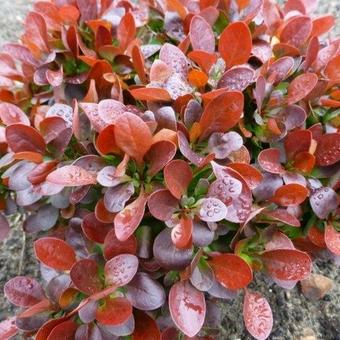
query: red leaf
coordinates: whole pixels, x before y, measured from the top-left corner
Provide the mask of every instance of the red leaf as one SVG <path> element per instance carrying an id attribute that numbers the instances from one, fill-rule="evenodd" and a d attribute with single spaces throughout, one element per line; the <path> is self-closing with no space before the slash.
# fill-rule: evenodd
<path id="1" fill-rule="evenodd" d="M 70 272 L 70 277 L 75 287 L 86 294 L 91 295 L 99 292 L 103 288 L 99 276 L 99 268 L 97 262 L 91 259 L 82 259 L 75 263 L 72 268 Z"/>
<path id="2" fill-rule="evenodd" d="M 109 260 L 118 255 L 123 254 L 130 254 L 135 255 L 137 250 L 137 241 L 135 236 L 131 235 L 128 239 L 123 242 L 118 240 L 115 233 L 114 229 L 112 229 L 106 236 L 104 242 L 104 246 L 103 250 L 104 256 L 106 260 Z"/>
<path id="3" fill-rule="evenodd" d="M 98 136 L 96 140 L 96 148 L 101 154 L 106 155 L 111 153 L 115 154 L 119 154 L 120 150 L 117 145 L 115 140 L 114 125 L 109 125 L 101 131 Z"/>
<path id="4" fill-rule="evenodd" d="M 161 340 L 161 334 L 156 322 L 147 314 L 137 309 L 134 312 L 135 322 L 135 326 L 134 331 L 132 336 L 133 340 L 146 340 L 144 339 L 153 340 Z"/>
<path id="5" fill-rule="evenodd" d="M 336 255 L 340 255 L 340 232 L 337 231 L 331 224 L 327 224 L 325 228 L 325 242 L 329 250 Z"/>
<path id="6" fill-rule="evenodd" d="M 246 290 L 244 299 L 243 310 L 243 316 L 246 328 L 253 337 L 258 340 L 263 340 L 268 338 L 273 326 L 273 317 L 271 309 L 269 304 L 267 300 L 260 293 L 256 292 L 251 292 Z"/>
<path id="7" fill-rule="evenodd" d="M 72 320 L 68 320 L 66 321 L 61 323 L 54 327 L 50 333 L 47 338 L 47 340 L 60 339 L 66 340 L 70 340 L 74 339 L 74 336 L 77 329 L 79 325 Z"/>
<path id="8" fill-rule="evenodd" d="M 227 68 L 231 68 L 233 66 L 243 64 L 247 62 L 250 56 L 252 48 L 252 38 L 251 33 L 247 25 L 243 22 L 235 22 L 228 25 L 221 34 L 219 42 L 218 49 L 223 59 L 225 60 Z"/>
<path id="9" fill-rule="evenodd" d="M 76 256 L 73 248 L 64 241 L 60 239 L 51 237 L 45 237 L 41 238 L 34 242 L 34 248 L 37 259 L 47 266 L 57 270 L 70 270 L 73 265 L 76 261 Z"/>
<path id="10" fill-rule="evenodd" d="M 186 161 L 180 160 L 173 160 L 165 166 L 164 171 L 164 179 L 167 187 L 173 196 L 180 199 L 184 193 L 186 193 L 188 187 L 193 177 L 191 168 Z"/>
<path id="11" fill-rule="evenodd" d="M 48 29 L 60 31 L 62 22 L 61 18 L 59 15 L 58 11 L 58 7 L 52 3 L 48 3 L 43 1 L 39 1 L 34 4 L 34 10 L 43 16 L 46 22 L 47 27 Z"/>
<path id="12" fill-rule="evenodd" d="M 52 330 L 58 325 L 64 322 L 66 319 L 64 316 L 63 318 L 57 319 L 51 319 L 43 324 L 38 331 L 35 337 L 36 340 L 47 340 L 48 337 Z"/>
<path id="13" fill-rule="evenodd" d="M 213 65 L 217 62 L 217 58 L 216 54 L 210 54 L 204 51 L 196 50 L 197 51 L 192 51 L 188 53 L 188 57 L 191 59 L 202 68 L 202 70 L 208 73 Z"/>
<path id="14" fill-rule="evenodd" d="M 83 219 L 81 226 L 84 233 L 87 238 L 92 241 L 102 244 L 104 243 L 105 238 L 109 231 L 113 229 L 113 224 L 111 223 L 104 223 L 99 221 L 96 217 L 95 213 L 88 213 Z"/>
<path id="15" fill-rule="evenodd" d="M 144 101 L 155 101 L 166 102 L 171 101 L 171 97 L 168 92 L 167 90 L 160 88 L 154 88 L 148 87 L 146 88 L 142 88 L 134 89 L 130 90 L 131 95 L 137 100 Z"/>
<path id="16" fill-rule="evenodd" d="M 251 190 L 255 189 L 261 182 L 263 179 L 261 172 L 254 167 L 248 164 L 244 163 L 231 163 L 227 166 L 238 172 L 244 179 Z"/>
<path id="17" fill-rule="evenodd" d="M 139 45 L 138 47 L 137 45 L 132 48 L 132 61 L 135 69 L 136 69 L 138 76 L 142 83 L 146 84 L 147 82 L 147 77 L 145 71 L 144 57 L 141 51 Z"/>
<path id="18" fill-rule="evenodd" d="M 171 231 L 171 238 L 174 245 L 179 249 L 183 249 L 187 248 L 191 246 L 192 235 L 193 229 L 193 222 L 191 218 L 184 217 L 182 218 L 181 218 L 177 225 L 174 226 Z"/>
<path id="19" fill-rule="evenodd" d="M 113 223 L 115 215 L 115 214 L 107 210 L 106 206 L 105 205 L 103 197 L 102 199 L 98 200 L 96 205 L 95 208 L 95 215 L 98 221 L 105 223 Z"/>
<path id="20" fill-rule="evenodd" d="M 177 149 L 175 144 L 170 141 L 163 140 L 165 141 L 160 141 L 152 145 L 146 154 L 144 158 L 148 162 L 149 166 L 147 172 L 149 176 L 154 176 L 166 166 L 174 157 L 176 153 Z"/>
<path id="21" fill-rule="evenodd" d="M 166 221 L 170 220 L 173 214 L 178 206 L 178 199 L 171 194 L 169 190 L 165 189 L 161 189 L 154 192 L 149 196 L 148 201 L 148 207 L 151 214 L 156 218 L 162 221 Z"/>
<path id="22" fill-rule="evenodd" d="M 319 229 L 315 226 L 312 226 L 308 231 L 308 239 L 314 244 L 318 247 L 323 248 L 327 248 L 327 246 L 325 240 L 324 232 Z"/>
<path id="23" fill-rule="evenodd" d="M 132 40 L 135 39 L 136 33 L 136 28 L 135 21 L 133 15 L 129 12 L 127 12 L 121 20 L 118 26 L 117 31 L 117 38 L 119 42 L 119 47 L 121 52 L 124 52 Z"/>
<path id="24" fill-rule="evenodd" d="M 262 150 L 258 156 L 258 162 L 262 169 L 270 173 L 279 174 L 284 174 L 285 170 L 280 163 L 280 150 L 276 148 L 270 148 Z"/>
<path id="25" fill-rule="evenodd" d="M 145 208 L 147 201 L 147 196 L 145 193 L 141 192 L 139 197 L 133 202 L 128 205 L 121 211 L 116 215 L 114 222 L 115 232 L 118 239 L 123 242 L 125 241 L 135 232 L 144 216 Z"/>
<path id="26" fill-rule="evenodd" d="M 318 142 L 317 148 L 315 154 L 316 160 L 316 164 L 320 166 L 325 166 L 332 165 L 340 161 L 340 133 L 329 133 L 331 134 L 326 134 L 321 137 Z"/>
<path id="27" fill-rule="evenodd" d="M 232 254 L 222 254 L 214 257 L 209 261 L 209 263 L 213 269 L 217 280 L 219 282 L 227 289 L 236 290 L 244 288 L 252 281 L 253 276 L 251 267 L 240 257 L 236 255 Z"/>
<path id="28" fill-rule="evenodd" d="M 61 117 L 53 116 L 51 116 L 44 119 L 40 122 L 39 127 L 40 132 L 44 138 L 46 143 L 49 143 L 56 139 L 66 130 L 67 126 L 67 124 L 65 120 Z"/>
<path id="29" fill-rule="evenodd" d="M 333 15 L 324 15 L 317 18 L 313 19 L 312 24 L 312 31 L 310 35 L 311 37 L 320 36 L 328 32 L 335 24 L 335 19 Z"/>
<path id="30" fill-rule="evenodd" d="M 4 286 L 4 293 L 11 303 L 18 306 L 23 307 L 28 307 L 32 306 L 36 304 L 45 298 L 44 292 L 41 286 L 35 279 L 28 277 L 17 276 L 8 281 Z"/>
<path id="31" fill-rule="evenodd" d="M 22 124 L 13 124 L 6 127 L 6 139 L 9 146 L 13 152 L 17 152 L 28 151 L 36 152 L 44 154 L 46 145 L 44 140 L 42 136 L 32 127 Z"/>
<path id="32" fill-rule="evenodd" d="M 33 169 L 29 174 L 28 176 L 28 180 L 34 185 L 42 183 L 46 178 L 49 173 L 55 168 L 58 163 L 58 161 L 48 161 L 50 162 L 45 162 L 40 164 Z"/>
<path id="33" fill-rule="evenodd" d="M 324 72 L 330 81 L 335 82 L 339 82 L 340 80 L 340 70 L 339 72 L 340 64 L 340 56 L 336 56 L 328 62 L 327 67 L 326 67 Z"/>
<path id="34" fill-rule="evenodd" d="M 302 172 L 306 173 L 310 173 L 313 169 L 315 165 L 315 156 L 310 153 L 305 151 L 306 152 L 301 152 L 295 155 L 293 164 L 294 168 L 299 170 Z"/>
<path id="35" fill-rule="evenodd" d="M 283 28 L 280 35 L 280 42 L 292 45 L 296 47 L 300 47 L 304 43 L 305 43 L 307 39 L 310 35 L 312 30 L 312 22 L 309 16 L 296 16 L 289 20 Z"/>
<path id="36" fill-rule="evenodd" d="M 288 104 L 291 105 L 296 103 L 305 98 L 315 87 L 318 81 L 318 77 L 316 74 L 312 73 L 306 73 L 298 76 L 291 82 L 288 88 Z"/>
<path id="37" fill-rule="evenodd" d="M 134 114 L 127 112 L 122 116 L 117 119 L 115 126 L 115 135 L 117 146 L 130 156 L 134 158 L 138 163 L 142 163 L 145 153 L 150 149 L 152 142 L 152 136 L 148 126 L 143 120 Z"/>
<path id="38" fill-rule="evenodd" d="M 46 180 L 51 183 L 66 186 L 81 186 L 93 184 L 96 184 L 96 176 L 93 174 L 78 166 L 74 165 L 68 165 L 59 168 L 50 173 L 47 177 Z"/>
<path id="39" fill-rule="evenodd" d="M 101 324 L 106 325 L 111 325 L 115 326 L 120 325 L 127 321 L 131 317 L 132 313 L 132 308 L 131 304 L 129 300 L 123 297 L 118 297 L 112 298 L 108 297 L 104 299 L 104 304 L 101 306 L 99 306 L 96 312 L 96 318 Z"/>
<path id="40" fill-rule="evenodd" d="M 42 15 L 35 12 L 31 12 L 26 16 L 25 27 L 25 32 L 24 37 L 26 42 L 27 41 L 34 44 L 40 51 L 47 52 L 49 51 L 48 42 L 47 30 L 45 21 Z"/>
<path id="41" fill-rule="evenodd" d="M 205 299 L 204 294 L 195 288 L 187 281 L 182 281 L 174 284 L 171 288 L 169 294 L 169 306 L 171 317 L 176 325 L 183 333 L 189 337 L 194 337 L 201 329 L 205 320 L 206 308 Z"/>
<path id="42" fill-rule="evenodd" d="M 199 50 L 204 51 L 208 53 L 215 53 L 215 39 L 213 31 L 211 27 L 207 21 L 203 17 L 196 15 L 191 19 L 190 28 L 190 33 L 189 31 L 190 40 L 193 50 Z"/>
<path id="43" fill-rule="evenodd" d="M 0 118 L 4 125 L 10 125 L 19 123 L 30 126 L 30 122 L 26 114 L 17 106 L 10 103 L 9 103 L 4 102 L 0 103 Z"/>
<path id="44" fill-rule="evenodd" d="M 310 257 L 304 252 L 298 250 L 290 249 L 277 249 L 264 252 L 261 256 L 261 258 L 270 276 L 275 279 L 293 281 L 298 281 L 307 278 L 311 272 L 312 264 Z"/>
<path id="45" fill-rule="evenodd" d="M 289 159 L 290 160 L 295 158 L 295 156 L 301 152 L 308 152 L 311 146 L 312 140 L 312 133 L 308 130 L 294 130 L 287 135 L 284 141 L 284 145 L 288 160 Z"/>
<path id="46" fill-rule="evenodd" d="M 106 282 L 109 285 L 121 287 L 126 285 L 132 280 L 136 273 L 138 268 L 138 259 L 136 256 L 129 254 L 120 254 L 106 262 L 104 269 Z"/>
<path id="47" fill-rule="evenodd" d="M 296 206 L 304 202 L 304 201 L 307 197 L 309 192 L 308 189 L 301 185 L 292 183 L 293 184 L 289 184 L 282 186 L 276 190 L 274 195 L 271 200 L 275 203 L 282 206 Z"/>
<path id="48" fill-rule="evenodd" d="M 244 100 L 243 93 L 234 91 L 232 92 L 226 92 L 221 94 L 210 101 L 206 106 L 199 122 L 202 132 L 201 139 L 208 137 L 211 133 L 216 132 L 225 132 L 235 126 L 239 121 L 243 112 Z"/>
<path id="49" fill-rule="evenodd" d="M 306 53 L 306 57 L 304 67 L 304 69 L 305 73 L 309 69 L 316 59 L 317 58 L 320 47 L 319 41 L 317 37 L 312 37 L 308 45 Z"/>

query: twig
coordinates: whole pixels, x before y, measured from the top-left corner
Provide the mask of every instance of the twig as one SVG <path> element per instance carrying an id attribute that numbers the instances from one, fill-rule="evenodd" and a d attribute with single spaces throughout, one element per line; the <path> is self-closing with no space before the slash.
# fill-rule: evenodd
<path id="1" fill-rule="evenodd" d="M 25 254 L 26 250 L 26 233 L 27 232 L 23 231 L 22 238 L 22 247 L 20 257 L 18 272 L 18 276 L 20 276 L 22 272 L 22 270 L 24 259 Z"/>

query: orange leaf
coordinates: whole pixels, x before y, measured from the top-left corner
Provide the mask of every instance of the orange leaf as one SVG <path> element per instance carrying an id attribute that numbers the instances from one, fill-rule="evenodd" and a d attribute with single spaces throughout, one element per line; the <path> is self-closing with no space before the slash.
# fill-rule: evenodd
<path id="1" fill-rule="evenodd" d="M 282 206 L 296 206 L 300 204 L 306 199 L 309 192 L 308 189 L 303 186 L 299 184 L 292 183 L 292 184 L 283 185 L 275 191 L 275 193 L 271 200 L 275 203 Z"/>
<path id="2" fill-rule="evenodd" d="M 293 166 L 297 169 L 301 171 L 306 173 L 310 173 L 313 169 L 316 161 L 314 155 L 313 155 L 308 152 L 302 152 L 295 155 Z"/>
<path id="3" fill-rule="evenodd" d="M 129 12 L 127 12 L 121 20 L 118 26 L 117 31 L 117 38 L 119 42 L 119 47 L 121 52 L 124 52 L 128 46 L 131 41 L 135 38 L 136 34 L 136 28 L 135 21 L 133 15 Z"/>
<path id="4" fill-rule="evenodd" d="M 251 33 L 247 25 L 243 22 L 234 22 L 226 27 L 222 33 L 220 37 L 218 48 L 221 55 L 224 60 L 225 60 L 227 68 L 237 65 L 246 63 L 250 56 L 252 48 L 252 38 Z"/>
<path id="5" fill-rule="evenodd" d="M 25 152 L 19 152 L 14 155 L 14 158 L 18 160 L 25 160 L 33 162 L 38 164 L 43 162 L 43 157 L 40 153 L 28 151 L 23 151 Z"/>
<path id="6" fill-rule="evenodd" d="M 144 155 L 148 151 L 151 146 L 152 142 L 152 135 L 146 123 L 140 118 L 136 115 L 131 113 L 126 112 L 126 113 L 118 118 L 115 125 L 115 133 L 116 143 L 118 147 L 130 156 L 134 158 L 138 163 L 142 163 Z"/>
<path id="7" fill-rule="evenodd" d="M 137 100 L 146 101 L 161 101 L 166 102 L 171 101 L 171 98 L 167 90 L 160 88 L 152 88 L 148 87 L 150 88 L 142 88 L 134 89 L 130 90 L 131 95 Z"/>
<path id="8" fill-rule="evenodd" d="M 193 69 L 189 72 L 188 77 L 189 83 L 193 86 L 198 88 L 202 87 L 206 85 L 208 81 L 208 76 L 202 71 Z"/>
<path id="9" fill-rule="evenodd" d="M 235 91 L 229 91 L 231 92 L 226 92 L 220 95 L 209 102 L 205 109 L 199 122 L 202 130 L 202 139 L 208 137 L 211 133 L 216 132 L 225 132 L 235 126 L 239 121 L 243 112 L 244 100 L 243 93 Z"/>
<path id="10" fill-rule="evenodd" d="M 132 61 L 135 68 L 140 79 L 144 84 L 147 83 L 147 78 L 145 73 L 144 64 L 144 57 L 139 47 L 137 45 L 132 48 Z"/>

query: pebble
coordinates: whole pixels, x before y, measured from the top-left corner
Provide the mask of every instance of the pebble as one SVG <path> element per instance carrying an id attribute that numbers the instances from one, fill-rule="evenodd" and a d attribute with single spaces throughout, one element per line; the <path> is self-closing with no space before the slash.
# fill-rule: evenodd
<path id="1" fill-rule="evenodd" d="M 333 285 L 333 281 L 330 279 L 322 275 L 318 274 L 311 274 L 309 278 L 306 279 L 301 281 L 301 285 L 302 291 L 306 298 L 313 300 L 317 300 L 321 299 L 332 289 Z"/>

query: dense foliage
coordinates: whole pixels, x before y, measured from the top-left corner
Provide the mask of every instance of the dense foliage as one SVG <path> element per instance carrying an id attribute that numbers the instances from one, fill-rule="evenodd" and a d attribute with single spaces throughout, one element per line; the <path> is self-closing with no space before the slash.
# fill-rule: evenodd
<path id="1" fill-rule="evenodd" d="M 1 194 L 0 237 L 5 239 L 10 228 L 5 215 L 25 213 L 24 232 L 36 234 L 34 249 L 41 266 L 43 285 L 29 277 L 15 277 L 5 284 L 4 293 L 11 302 L 22 308 L 17 316 L 0 323 L 0 339 L 22 332 L 38 339 L 137 339 L 214 338 L 219 319 L 216 299 L 232 299 L 239 293 L 244 294 L 244 326 L 257 339 L 267 339 L 273 326 L 273 316 L 266 298 L 256 291 L 247 289 L 255 272 L 263 272 L 280 287 L 291 288 L 311 273 L 312 259 L 322 254 L 338 261 L 340 253 L 339 187 L 340 141 L 340 40 L 328 34 L 335 22 L 332 16 L 313 17 L 316 0 L 288 0 L 282 8 L 270 0 L 151 0 L 147 1 L 77 0 L 52 0 L 48 2 L 38 1 L 27 16 L 21 42 L 3 45 L 0 56 Z"/>

